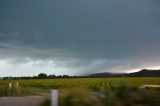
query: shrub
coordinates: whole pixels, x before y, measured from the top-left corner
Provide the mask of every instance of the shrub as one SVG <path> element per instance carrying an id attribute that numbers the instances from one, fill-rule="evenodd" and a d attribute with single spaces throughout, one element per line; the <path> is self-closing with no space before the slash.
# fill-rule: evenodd
<path id="1" fill-rule="evenodd" d="M 115 91 L 117 96 L 123 99 L 128 98 L 130 92 L 132 91 L 131 87 L 128 83 L 124 81 L 120 81 L 117 85 Z"/>
<path id="2" fill-rule="evenodd" d="M 60 93 L 60 98 L 61 96 L 60 101 L 60 106 L 101 106 L 99 99 L 94 95 L 92 95 L 91 91 L 86 89 L 79 88 L 75 89 L 77 88 L 73 88 L 71 89 L 65 90 L 61 90 Z"/>

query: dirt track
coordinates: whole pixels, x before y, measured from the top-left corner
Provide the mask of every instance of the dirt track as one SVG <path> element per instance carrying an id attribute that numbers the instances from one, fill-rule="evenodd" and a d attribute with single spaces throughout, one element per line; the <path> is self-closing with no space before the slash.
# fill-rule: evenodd
<path id="1" fill-rule="evenodd" d="M 29 96 L 25 97 L 0 97 L 0 106 L 40 106 L 40 103 L 41 105 L 43 101 L 44 103 L 45 97 L 43 96 Z"/>

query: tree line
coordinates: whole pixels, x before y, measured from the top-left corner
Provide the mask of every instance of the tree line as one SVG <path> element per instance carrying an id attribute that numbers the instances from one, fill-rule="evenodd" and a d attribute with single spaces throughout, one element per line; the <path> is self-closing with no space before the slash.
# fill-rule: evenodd
<path id="1" fill-rule="evenodd" d="M 45 73 L 41 73 L 36 76 L 31 76 L 33 77 L 28 76 L 22 77 L 13 77 L 11 76 L 7 77 L 3 77 L 4 80 L 16 79 L 14 80 L 19 79 L 48 79 L 61 78 L 75 78 L 86 77 L 84 76 L 74 76 L 64 75 L 60 75 L 56 76 L 55 74 L 49 75 L 48 75 Z"/>

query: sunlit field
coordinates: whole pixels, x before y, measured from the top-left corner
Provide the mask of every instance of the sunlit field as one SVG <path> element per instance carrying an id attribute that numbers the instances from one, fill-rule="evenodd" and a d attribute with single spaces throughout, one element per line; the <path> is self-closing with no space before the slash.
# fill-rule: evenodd
<path id="1" fill-rule="evenodd" d="M 20 96 L 39 95 L 46 96 L 49 98 L 41 105 L 44 106 L 49 106 L 50 104 L 49 96 L 51 88 L 52 89 L 57 89 L 59 93 L 59 105 L 62 106 L 118 106 L 131 105 L 131 106 L 144 104 L 142 105 L 148 105 L 146 106 L 151 105 L 157 106 L 160 104 L 160 100 L 157 98 L 160 98 L 160 89 L 149 89 L 142 91 L 138 88 L 142 85 L 145 84 L 153 84 L 160 85 L 160 77 L 132 77 L 128 78 L 79 78 L 57 79 L 45 79 L 23 80 L 0 80 L 0 96 Z M 9 88 L 9 83 L 12 83 L 12 88 Z M 17 81 L 19 83 L 18 88 L 16 85 Z"/>

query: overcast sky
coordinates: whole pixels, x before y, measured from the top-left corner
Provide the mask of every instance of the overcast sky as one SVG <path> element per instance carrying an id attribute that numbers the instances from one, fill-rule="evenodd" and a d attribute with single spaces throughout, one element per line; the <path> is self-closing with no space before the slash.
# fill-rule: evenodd
<path id="1" fill-rule="evenodd" d="M 85 75 L 100 72 L 130 72 L 145 68 L 160 68 L 160 0 L 0 0 L 0 77 L 7 76 L 32 76 L 41 73 L 54 74 L 58 75 L 62 74 L 75 75 Z"/>

